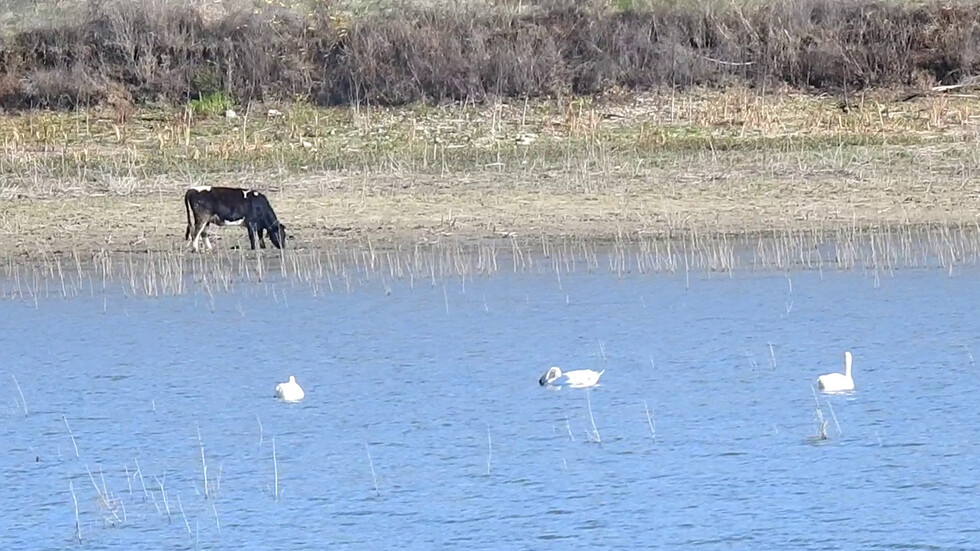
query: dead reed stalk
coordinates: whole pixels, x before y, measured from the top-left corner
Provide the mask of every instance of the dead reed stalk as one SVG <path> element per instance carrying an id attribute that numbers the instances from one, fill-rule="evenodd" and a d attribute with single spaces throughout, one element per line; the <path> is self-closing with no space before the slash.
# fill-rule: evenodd
<path id="1" fill-rule="evenodd" d="M 78 503 L 76 495 L 73 486 L 73 481 L 69 478 L 69 484 L 71 496 L 73 501 L 73 505 L 75 522 L 75 536 L 80 544 L 82 540 L 78 508 Z"/>
<path id="2" fill-rule="evenodd" d="M 79 459 L 79 454 L 76 441 L 72 431 L 68 423 L 66 416 L 63 415 L 63 420 L 72 442 L 76 459 Z"/>
<path id="3" fill-rule="evenodd" d="M 365 441 L 365 446 L 368 457 L 374 486 L 377 497 L 380 497 L 380 491 L 378 485 L 375 469 L 373 464 L 373 460 L 371 455 L 369 445 L 367 441 Z"/>

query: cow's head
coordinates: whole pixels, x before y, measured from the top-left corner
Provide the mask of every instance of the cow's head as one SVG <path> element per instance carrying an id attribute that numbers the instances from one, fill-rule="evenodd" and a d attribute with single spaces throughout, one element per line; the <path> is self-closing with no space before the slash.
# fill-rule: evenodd
<path id="1" fill-rule="evenodd" d="M 267 231 L 270 239 L 274 246 L 280 249 L 285 249 L 287 237 L 285 224 L 277 222 Z"/>

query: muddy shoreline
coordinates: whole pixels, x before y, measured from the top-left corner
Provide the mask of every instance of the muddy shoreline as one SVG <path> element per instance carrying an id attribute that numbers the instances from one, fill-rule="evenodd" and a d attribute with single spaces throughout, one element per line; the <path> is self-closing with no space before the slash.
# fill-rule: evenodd
<path id="1" fill-rule="evenodd" d="M 407 245 L 445 241 L 476 241 L 489 238 L 517 238 L 644 239 L 688 234 L 742 236 L 781 232 L 834 232 L 856 228 L 899 228 L 903 226 L 958 226 L 977 224 L 978 184 L 969 182 L 948 185 L 911 178 L 904 181 L 788 181 L 751 182 L 732 173 L 726 183 L 695 177 L 681 186 L 652 177 L 615 182 L 587 193 L 539 183 L 521 188 L 495 185 L 493 177 L 461 183 L 434 178 L 425 185 L 400 187 L 391 179 L 378 178 L 373 186 L 347 187 L 341 178 L 322 193 L 315 178 L 282 181 L 281 189 L 268 193 L 280 219 L 288 226 L 293 248 L 316 248 L 369 242 Z M 186 221 L 180 185 L 149 195 L 132 194 L 77 197 L 24 197 L 5 200 L 0 217 L 0 255 L 26 257 L 73 252 L 122 251 L 172 251 L 187 247 L 184 237 Z M 214 242 L 221 248 L 248 247 L 245 231 L 240 228 L 214 228 Z"/>

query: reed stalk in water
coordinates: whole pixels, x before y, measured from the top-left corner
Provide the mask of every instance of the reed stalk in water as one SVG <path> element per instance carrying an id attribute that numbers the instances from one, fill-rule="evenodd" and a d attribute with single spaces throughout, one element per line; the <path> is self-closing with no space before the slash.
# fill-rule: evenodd
<path id="1" fill-rule="evenodd" d="M 838 436 L 842 436 L 842 431 L 840 425 L 838 421 L 832 405 L 829 401 L 825 399 L 825 403 L 826 402 L 830 411 L 836 427 L 838 431 Z"/>
<path id="2" fill-rule="evenodd" d="M 26 400 L 24 399 L 24 395 L 17 379 L 15 375 L 11 375 L 17 389 L 20 396 L 21 402 L 25 417 L 28 415 L 28 409 L 26 404 Z"/>
<path id="3" fill-rule="evenodd" d="M 70 491 L 72 497 L 74 510 L 75 522 L 75 535 L 76 539 L 80 542 L 82 541 L 82 537 L 80 528 L 80 524 L 78 508 L 78 503 L 76 495 L 73 487 L 73 483 L 71 479 L 69 479 L 69 483 Z"/>
<path id="4" fill-rule="evenodd" d="M 275 435 L 272 438 L 272 450 L 274 469 L 274 492 L 275 500 L 278 501 L 280 497 L 279 487 L 278 470 L 277 460 L 276 456 L 276 452 Z"/>
<path id="5" fill-rule="evenodd" d="M 492 447 L 492 442 L 489 423 L 487 426 L 488 447 L 487 468 L 487 476 L 489 476 L 491 472 Z"/>
<path id="6" fill-rule="evenodd" d="M 220 493 L 220 486 L 223 469 L 223 461 L 219 463 L 219 471 L 217 476 L 215 480 L 211 483 L 212 489 L 212 498 Z"/>
<path id="7" fill-rule="evenodd" d="M 100 489 L 87 465 L 85 467 L 91 482 L 96 491 L 99 498 L 100 508 L 107 510 L 115 521 L 115 523 L 121 523 L 121 520 L 116 513 L 115 508 L 117 500 L 113 499 L 106 489 Z M 110 520 L 106 516 L 103 521 Z M 104 477 L 103 479 L 103 486 L 104 484 Z"/>
<path id="8" fill-rule="evenodd" d="M 178 493 L 176 496 L 178 503 L 179 510 L 185 525 L 188 535 L 192 534 L 190 527 L 183 509 L 181 501 Z"/>
<path id="9" fill-rule="evenodd" d="M 383 251 L 373 242 L 278 252 L 279 270 L 267 255 L 221 249 L 209 254 L 194 255 L 180 251 L 154 251 L 145 253 L 99 251 L 87 259 L 72 256 L 75 267 L 66 271 L 57 258 L 41 252 L 32 260 L 5 256 L 8 286 L 0 286 L 0 296 L 38 301 L 53 296 L 75 297 L 88 285 L 93 296 L 101 277 L 104 310 L 109 292 L 121 291 L 128 296 L 157 296 L 199 292 L 205 294 L 214 309 L 217 295 L 246 285 L 267 282 L 271 272 L 283 278 L 270 283 L 276 285 L 275 300 L 287 303 L 278 290 L 303 282 L 315 296 L 325 289 L 350 291 L 357 285 L 375 281 L 393 293 L 393 279 L 405 279 L 412 287 L 417 279 L 431 278 L 433 286 L 445 284 L 444 305 L 448 305 L 448 278 L 460 277 L 465 292 L 466 279 L 478 274 L 491 275 L 499 270 L 499 247 L 493 242 L 466 246 L 457 242 L 396 244 Z M 591 273 L 604 269 L 618 277 L 633 272 L 644 274 L 684 272 L 686 289 L 702 274 L 710 278 L 714 272 L 725 272 L 730 278 L 734 269 L 785 271 L 787 280 L 786 314 L 793 310 L 792 270 L 852 270 L 861 265 L 870 279 L 892 274 L 896 266 L 948 268 L 980 262 L 980 227 L 957 225 L 923 228 L 884 224 L 826 229 L 818 226 L 732 236 L 692 224 L 688 227 L 679 224 L 674 234 L 645 237 L 624 233 L 608 244 L 601 239 L 582 236 L 562 238 L 560 245 L 549 238 L 511 238 L 510 251 L 514 271 L 554 271 L 563 289 L 569 275 L 583 269 Z M 333 285 L 338 276 L 344 285 Z"/>
<path id="10" fill-rule="evenodd" d="M 817 433 L 813 437 L 814 439 L 819 440 L 825 440 L 829 439 L 827 431 L 828 422 L 824 418 L 823 413 L 819 406 L 815 409 L 815 413 L 818 425 L 817 426 Z"/>
<path id="11" fill-rule="evenodd" d="M 63 415 L 63 420 L 65 424 L 71 439 L 74 449 L 76 459 L 80 458 L 75 438 L 67 420 L 66 416 Z"/>
<path id="12" fill-rule="evenodd" d="M 592 433 L 594 437 L 596 443 L 601 444 L 601 438 L 595 422 L 593 412 L 591 406 L 591 402 L 590 398 L 591 388 L 586 388 L 587 403 L 588 409 L 593 430 Z"/>
<path id="13" fill-rule="evenodd" d="M 380 491 L 378 486 L 377 479 L 372 457 L 370 451 L 368 442 L 366 440 L 365 445 L 368 457 L 374 486 L 377 496 L 380 497 Z"/>
<path id="14" fill-rule="evenodd" d="M 204 447 L 199 426 L 197 426 L 197 432 L 199 443 L 200 452 L 202 464 L 202 468 L 204 489 L 205 499 L 210 499 L 210 495 L 208 479 L 207 474 L 207 463 L 206 463 Z"/>
<path id="15" fill-rule="evenodd" d="M 825 419 L 820 404 L 819 399 L 814 388 L 811 386 L 811 391 L 815 400 L 815 414 L 818 425 L 817 426 L 817 433 L 812 438 L 816 440 L 827 440 L 829 437 L 827 431 L 828 422 Z"/>
<path id="16" fill-rule="evenodd" d="M 149 493 L 145 485 L 145 483 L 141 469 L 140 464 L 139 466 L 138 458 L 134 458 L 135 464 L 137 469 L 133 476 L 134 478 L 138 475 L 141 483 L 141 487 L 143 491 L 144 495 L 144 500 L 149 497 Z"/>
<path id="17" fill-rule="evenodd" d="M 210 501 L 217 529 L 220 535 L 221 532 L 221 528 L 218 513 L 216 509 L 215 501 L 213 500 Z"/>
<path id="18" fill-rule="evenodd" d="M 171 514 L 164 487 L 165 473 L 162 481 L 160 478 L 154 476 L 154 477 L 158 484 L 162 497 L 168 521 L 168 525 L 172 521 Z"/>
<path id="19" fill-rule="evenodd" d="M 646 400 L 644 402 L 646 417 L 651 434 L 652 437 L 655 441 L 656 437 L 655 425 L 653 420 Z"/>

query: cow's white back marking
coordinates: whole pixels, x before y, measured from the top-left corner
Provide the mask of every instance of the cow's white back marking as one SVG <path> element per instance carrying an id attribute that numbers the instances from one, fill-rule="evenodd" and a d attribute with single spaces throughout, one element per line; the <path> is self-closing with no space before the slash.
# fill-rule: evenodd
<path id="1" fill-rule="evenodd" d="M 251 192 L 248 190 L 243 190 L 243 198 L 246 198 L 247 200 L 248 194 Z"/>
<path id="2" fill-rule="evenodd" d="M 192 189 L 199 192 L 206 192 L 211 190 L 211 186 L 197 186 L 190 188 Z"/>

